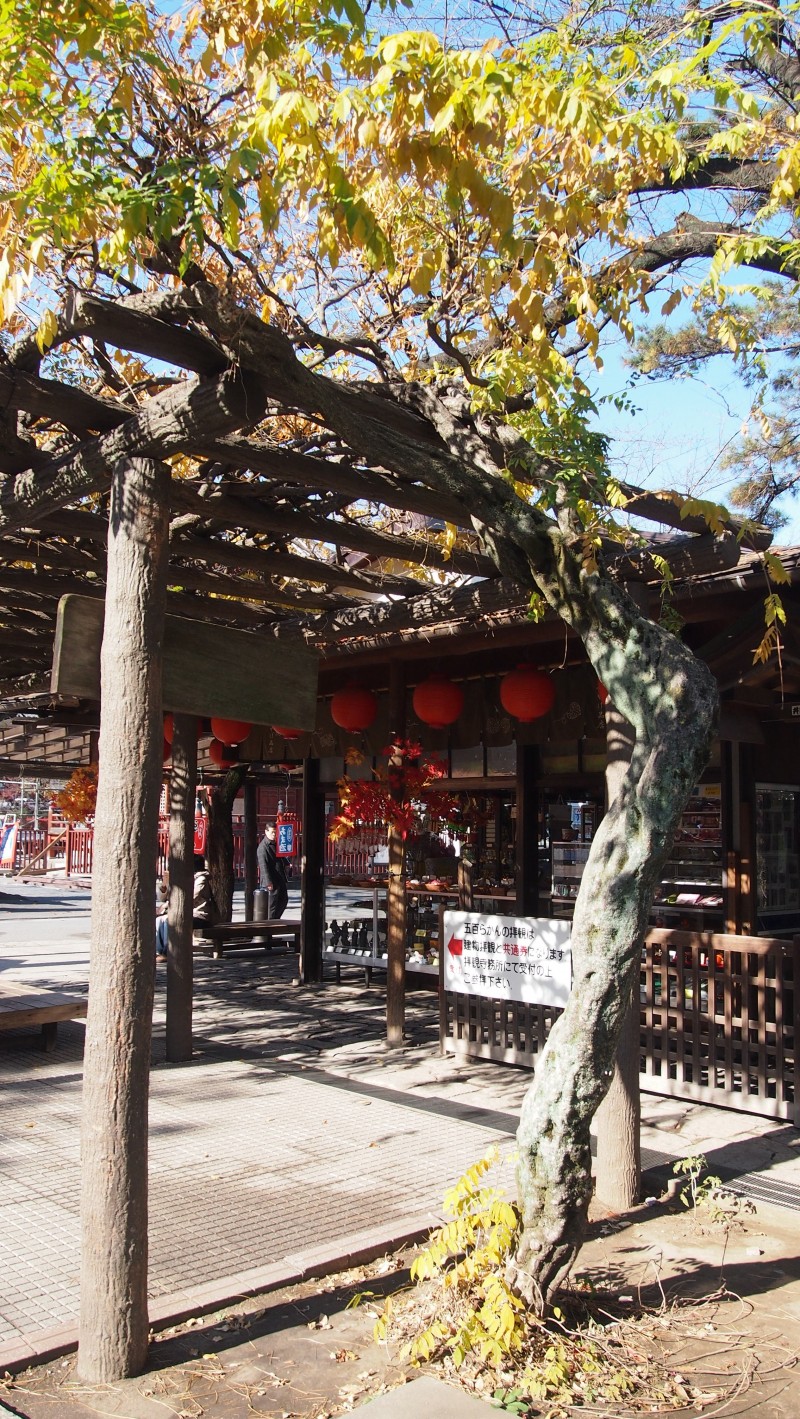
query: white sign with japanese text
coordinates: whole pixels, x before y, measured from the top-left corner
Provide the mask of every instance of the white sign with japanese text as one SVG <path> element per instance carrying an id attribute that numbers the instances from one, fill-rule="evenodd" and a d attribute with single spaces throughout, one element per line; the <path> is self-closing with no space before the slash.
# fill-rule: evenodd
<path id="1" fill-rule="evenodd" d="M 519 1002 L 565 1006 L 570 992 L 572 972 L 569 921 L 549 918 L 520 918 L 453 910 L 444 912 L 444 989 L 453 991 Z"/>

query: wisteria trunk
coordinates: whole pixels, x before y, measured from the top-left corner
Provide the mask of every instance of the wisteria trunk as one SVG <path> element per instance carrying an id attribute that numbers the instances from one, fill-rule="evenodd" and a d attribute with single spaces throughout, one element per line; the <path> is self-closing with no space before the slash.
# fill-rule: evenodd
<path id="1" fill-rule="evenodd" d="M 619 1035 L 638 979 L 641 946 L 658 881 L 684 806 L 706 762 L 719 699 L 712 675 L 676 637 L 645 618 L 614 583 L 598 578 L 581 578 L 580 588 L 559 609 L 581 635 L 593 664 L 621 712 L 634 728 L 635 742 L 624 780 L 594 839 L 576 903 L 572 934 L 573 984 L 569 1002 L 547 1042 L 522 1109 L 518 1135 L 517 1185 L 522 1217 L 521 1238 L 508 1274 L 517 1292 L 541 1311 L 573 1263 L 584 1233 L 591 1192 L 590 1122 L 610 1084 Z"/>

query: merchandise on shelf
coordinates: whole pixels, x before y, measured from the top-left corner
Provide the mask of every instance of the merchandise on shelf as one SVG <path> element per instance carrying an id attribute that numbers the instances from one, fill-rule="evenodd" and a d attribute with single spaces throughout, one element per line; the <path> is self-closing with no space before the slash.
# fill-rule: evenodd
<path id="1" fill-rule="evenodd" d="M 654 906 L 653 918 L 656 925 L 697 926 L 697 912 L 720 913 L 723 906 L 723 860 L 720 783 L 706 783 L 696 787 L 681 817 L 670 856 L 666 862 Z"/>

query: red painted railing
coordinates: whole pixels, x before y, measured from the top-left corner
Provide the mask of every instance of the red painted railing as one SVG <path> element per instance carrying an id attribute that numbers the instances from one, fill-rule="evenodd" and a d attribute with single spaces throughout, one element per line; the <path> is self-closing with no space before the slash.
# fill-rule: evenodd
<path id="1" fill-rule="evenodd" d="M 89 825 L 68 825 L 51 813 L 49 823 L 38 828 L 28 825 L 19 825 L 13 871 L 49 871 L 62 873 L 66 876 L 91 876 L 93 861 L 93 827 Z M 379 841 L 335 842 L 325 839 L 325 874 L 332 877 L 369 875 L 373 870 L 373 856 L 383 844 Z M 237 879 L 244 880 L 245 870 L 244 825 L 240 822 L 233 824 L 234 869 Z M 168 824 L 163 818 L 159 826 L 157 870 L 159 874 L 166 871 L 168 862 Z M 259 834 L 264 826 L 259 825 Z"/>

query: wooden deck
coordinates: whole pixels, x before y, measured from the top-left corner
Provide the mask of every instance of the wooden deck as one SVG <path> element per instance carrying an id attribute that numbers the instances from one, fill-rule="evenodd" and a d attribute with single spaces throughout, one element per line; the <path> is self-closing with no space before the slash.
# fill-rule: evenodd
<path id="1" fill-rule="evenodd" d="M 27 987 L 21 983 L 0 984 L 0 1030 L 41 1028 L 41 1048 L 49 1053 L 56 1045 L 58 1021 L 87 1017 L 88 1002 L 86 997 L 35 987 Z"/>

